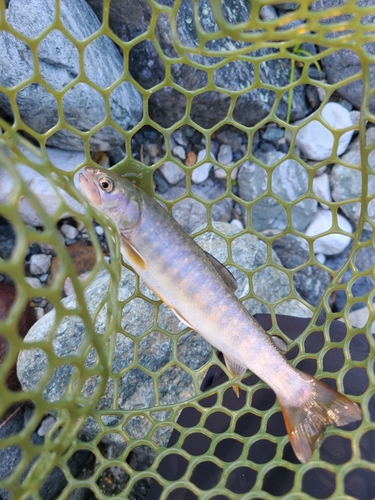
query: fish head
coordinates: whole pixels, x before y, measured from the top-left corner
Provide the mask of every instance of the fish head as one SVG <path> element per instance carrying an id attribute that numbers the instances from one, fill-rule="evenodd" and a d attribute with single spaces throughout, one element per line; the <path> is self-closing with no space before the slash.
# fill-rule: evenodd
<path id="1" fill-rule="evenodd" d="M 81 190 L 89 204 L 110 218 L 115 224 L 120 233 L 127 233 L 136 227 L 139 223 L 141 212 L 141 204 L 142 200 L 140 192 L 132 182 L 108 170 L 86 166 L 83 173 L 79 174 L 79 182 Z"/>

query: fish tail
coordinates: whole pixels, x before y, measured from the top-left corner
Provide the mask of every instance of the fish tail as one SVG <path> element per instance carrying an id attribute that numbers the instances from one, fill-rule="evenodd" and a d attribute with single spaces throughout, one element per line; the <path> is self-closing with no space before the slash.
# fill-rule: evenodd
<path id="1" fill-rule="evenodd" d="M 319 446 L 325 430 L 330 425 L 342 426 L 360 420 L 362 416 L 359 406 L 351 401 L 345 396 L 339 393 L 322 382 L 309 375 L 299 371 L 297 374 L 306 380 L 309 395 L 301 406 L 293 406 L 289 403 L 283 403 L 282 397 L 278 397 L 291 443 L 297 457 L 301 462 L 305 463 L 311 458 L 314 448 Z"/>

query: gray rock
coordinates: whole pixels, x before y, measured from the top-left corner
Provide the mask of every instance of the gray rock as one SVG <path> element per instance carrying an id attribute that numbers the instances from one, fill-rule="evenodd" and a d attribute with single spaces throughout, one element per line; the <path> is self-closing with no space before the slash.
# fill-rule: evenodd
<path id="1" fill-rule="evenodd" d="M 71 41 L 59 30 L 52 30 L 38 46 L 38 55 L 41 75 L 45 81 L 55 89 L 59 91 L 79 75 L 80 71 L 78 51 Z M 78 130 L 86 132 L 102 121 L 105 115 L 105 102 L 100 93 L 86 83 L 79 82 L 65 94 L 62 101 L 66 121 Z M 39 82 L 33 82 L 17 93 L 17 104 L 23 122 L 39 133 L 44 133 L 56 124 L 59 118 L 57 104 L 53 95 Z M 106 88 L 121 78 L 123 71 L 123 60 L 114 43 L 107 36 L 101 36 L 86 47 L 84 53 L 85 71 L 90 80 L 102 88 Z M 23 81 L 32 75 L 35 63 L 30 48 L 24 41 L 3 30 L 0 34 L 0 65 L 3 69 L 0 74 L 0 84 L 6 87 L 11 87 Z M 12 0 L 7 11 L 7 22 L 17 31 L 30 38 L 35 38 L 54 21 L 55 0 L 30 0 L 25 10 L 23 0 Z M 126 130 L 137 124 L 142 115 L 142 103 L 140 95 L 131 83 L 122 81 L 108 96 L 112 117 L 119 126 Z M 78 40 L 86 39 L 101 27 L 100 22 L 84 0 L 62 0 L 60 17 L 68 32 Z M 123 144 L 123 136 L 112 127 L 107 125 L 98 130 L 90 139 L 90 150 L 99 151 L 111 149 Z M 63 128 L 47 139 L 47 144 L 63 149 L 84 150 L 83 139 Z M 0 94 L 0 106 L 7 115 L 12 116 L 13 112 L 9 101 L 4 94 Z"/>
<path id="2" fill-rule="evenodd" d="M 296 288 L 301 297 L 313 306 L 317 306 L 323 294 L 330 282 L 330 277 L 328 272 L 315 265 L 310 265 L 304 267 L 298 271 L 293 273 L 293 281 Z M 285 235 L 273 242 L 272 247 L 276 253 L 284 267 L 288 269 L 292 269 L 300 266 L 304 264 L 310 259 L 310 255 L 308 251 L 304 249 L 300 243 L 299 239 L 291 235 Z"/>
<path id="3" fill-rule="evenodd" d="M 228 166 L 230 165 L 233 159 L 233 153 L 231 148 L 229 144 L 222 144 L 219 150 L 217 159 L 219 163 L 223 165 Z"/>
<path id="4" fill-rule="evenodd" d="M 360 73 L 363 69 L 361 62 L 356 52 L 348 48 L 342 48 L 331 53 L 320 60 L 327 77 L 328 83 L 335 84 L 349 78 L 355 74 Z M 360 77 L 348 84 L 338 86 L 336 92 L 352 104 L 355 108 L 360 109 L 363 92 L 363 79 Z M 333 9 L 342 7 L 344 4 L 343 0 L 317 0 L 311 4 L 311 9 L 317 11 L 323 11 L 331 8 Z M 345 22 L 348 23 L 352 17 L 350 13 L 332 16 L 324 19 L 325 24 Z M 375 43 L 369 39 L 363 46 L 364 50 L 369 54 L 368 57 L 373 58 L 375 54 Z M 350 26 L 346 26 L 347 31 L 339 31 L 332 27 L 332 32 L 325 35 L 330 39 L 350 32 Z M 369 63 L 368 68 L 370 79 L 370 87 L 375 87 L 375 66 Z M 361 24 L 370 24 L 375 22 L 375 14 L 373 13 L 362 17 Z M 373 5 L 372 0 L 361 0 L 358 4 L 362 7 L 368 7 Z M 375 99 L 371 99 L 369 109 L 371 113 L 375 113 Z M 325 47 L 320 49 L 324 51 Z"/>
<path id="5" fill-rule="evenodd" d="M 184 148 L 180 145 L 176 145 L 173 149 L 173 155 L 176 156 L 182 160 L 185 160 L 186 158 L 186 153 Z"/>
<path id="6" fill-rule="evenodd" d="M 355 167 L 352 168 L 339 164 L 334 165 L 331 172 L 330 179 L 332 190 L 332 197 L 334 201 L 339 202 L 348 200 L 361 198 L 362 184 L 361 157 L 360 148 L 360 140 L 358 136 L 352 143 L 347 153 L 342 156 L 342 161 Z M 364 204 L 359 201 L 354 201 L 349 203 L 343 203 L 340 207 L 346 216 L 357 226 Z M 366 142 L 367 146 L 375 145 L 375 128 L 369 128 L 366 133 Z M 367 196 L 375 194 L 375 175 L 368 175 L 368 189 Z M 366 205 L 367 213 L 371 219 L 375 220 L 375 204 L 373 199 Z M 369 168 L 375 173 L 375 154 L 373 150 L 368 156 Z M 365 222 L 365 228 L 369 229 L 370 225 Z"/>
<path id="7" fill-rule="evenodd" d="M 285 204 L 292 202 L 307 192 L 308 174 L 302 166 L 294 160 L 287 159 L 275 168 L 272 173 L 272 191 L 284 200 Z M 260 231 L 271 229 L 283 230 L 287 223 L 286 211 L 275 198 L 269 196 L 258 201 L 251 209 L 251 224 L 254 229 Z M 267 177 L 269 173 L 259 165 L 248 161 L 243 164 L 238 175 L 239 196 L 246 201 L 252 201 L 264 194 L 267 188 Z M 317 209 L 317 201 L 312 199 L 306 199 L 291 207 L 293 227 L 299 231 L 304 231 L 308 225 Z M 257 158 L 266 165 L 272 165 L 281 160 L 285 155 L 280 152 L 270 152 L 265 154 L 259 153 Z"/>
<path id="8" fill-rule="evenodd" d="M 275 93 L 261 86 L 242 94 L 244 89 L 250 88 L 255 79 L 253 63 L 243 61 L 232 61 L 215 70 L 214 75 L 214 83 L 228 93 L 208 91 L 194 97 L 190 116 L 197 123 L 205 127 L 210 127 L 226 116 L 231 99 L 230 91 L 241 91 L 234 109 L 234 118 L 243 124 L 249 126 L 256 124 L 270 112 L 275 100 Z M 177 17 L 177 26 L 179 41 L 184 48 L 177 51 L 171 32 L 171 22 L 168 14 L 164 12 L 158 15 L 155 32 L 159 45 L 167 56 L 177 58 L 177 62 L 170 66 L 172 80 L 178 85 L 190 91 L 204 87 L 207 83 L 207 72 L 185 63 L 179 53 L 182 49 L 184 56 L 208 68 L 221 60 L 217 57 L 189 53 L 189 47 L 198 47 L 197 24 L 208 34 L 219 31 L 208 0 L 198 0 L 198 17 L 194 18 L 193 3 L 188 0 L 183 0 L 178 8 Z M 134 7 L 133 2 L 118 0 L 111 0 L 112 18 L 110 10 L 110 24 L 116 35 L 126 41 L 133 39 L 148 28 L 151 15 L 150 6 L 143 0 Z M 146 40 L 133 47 L 130 53 L 130 68 L 134 77 L 142 87 L 149 89 L 163 81 L 165 77 L 165 66 L 160 58 L 154 45 L 150 40 Z M 164 87 L 151 95 L 149 100 L 151 117 L 163 126 L 168 127 L 177 121 L 184 115 L 186 107 L 186 96 L 171 87 Z M 279 87 L 288 86 L 290 77 L 290 60 L 278 58 L 265 61 L 259 68 L 259 77 L 262 82 Z M 250 13 L 250 3 L 233 0 L 223 0 L 222 5 L 223 13 L 226 19 L 234 25 L 248 20 Z M 222 35 L 219 39 L 207 41 L 205 49 L 222 52 L 224 56 L 234 49 L 245 49 L 247 44 Z M 306 116 L 311 110 L 305 96 L 304 85 L 295 88 L 292 109 L 292 121 Z M 282 99 L 278 108 L 278 116 L 285 118 L 287 110 L 287 94 Z M 271 49 L 263 48 L 251 53 L 255 56 L 268 55 L 272 53 Z M 97 0 L 88 0 L 97 12 L 101 16 L 101 3 Z"/>
<path id="9" fill-rule="evenodd" d="M 63 233 L 65 237 L 72 240 L 76 239 L 79 233 L 79 231 L 74 226 L 67 224 L 63 224 L 60 229 L 62 233 Z"/>
<path id="10" fill-rule="evenodd" d="M 298 9 L 300 5 L 299 3 L 289 2 L 282 2 L 284 3 L 280 3 L 274 4 L 277 9 L 284 11 L 291 11 L 296 10 Z"/>
<path id="11" fill-rule="evenodd" d="M 161 165 L 160 169 L 168 183 L 173 185 L 176 184 L 185 178 L 185 174 L 184 170 L 175 163 L 172 161 L 167 161 L 162 165 Z"/>
<path id="12" fill-rule="evenodd" d="M 276 9 L 271 5 L 265 5 L 261 7 L 259 14 L 261 18 L 265 21 L 272 21 L 276 19 L 278 17 Z"/>
<path id="13" fill-rule="evenodd" d="M 8 220 L 1 216 L 0 217 L 0 259 L 9 259 L 11 256 L 16 243 L 16 234 L 12 225 Z"/>
<path id="14" fill-rule="evenodd" d="M 48 272 L 49 269 L 51 265 L 51 257 L 50 255 L 42 254 L 35 254 L 30 257 L 30 273 L 34 275 L 41 275 Z"/>

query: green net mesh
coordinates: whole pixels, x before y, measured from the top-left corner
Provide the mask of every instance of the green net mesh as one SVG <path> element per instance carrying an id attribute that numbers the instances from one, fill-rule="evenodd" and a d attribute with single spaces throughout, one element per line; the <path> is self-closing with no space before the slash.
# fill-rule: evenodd
<path id="1" fill-rule="evenodd" d="M 371 143 L 365 129 L 375 121 L 370 109 L 374 93 L 370 76 L 374 59 L 369 43 L 374 35 L 372 2 L 341 2 L 336 5 L 303 2 L 277 19 L 265 20 L 261 9 L 275 2 L 254 1 L 241 3 L 242 14 L 231 18 L 222 1 L 163 2 L 154 0 L 137 3 L 148 15 L 138 18 L 138 36 L 116 35 L 110 27 L 116 25 L 117 15 L 115 1 L 91 2 L 102 24 L 78 40 L 60 16 L 64 2 L 56 1 L 49 23 L 31 36 L 7 22 L 5 1 L 0 0 L 0 34 L 9 33 L 9 51 L 17 38 L 32 61 L 23 81 L 10 81 L 0 87 L 6 117 L 0 120 L 0 161 L 2 186 L 10 186 L 7 197 L 0 201 L 0 215 L 15 228 L 15 247 L 10 257 L 0 260 L 0 274 L 13 282 L 17 291 L 8 315 L 0 321 L 1 337 L 8 349 L 0 368 L 1 427 L 21 404 L 33 403 L 33 411 L 23 430 L 1 438 L 0 451 L 18 450 L 17 459 L 0 485 L 0 498 L 50 498 L 43 488 L 52 471 L 60 470 L 66 486 L 55 495 L 65 499 L 80 491 L 89 498 L 142 498 L 153 478 L 163 487 L 162 499 L 180 488 L 189 489 L 194 498 L 207 499 L 221 494 L 231 498 L 274 498 L 274 493 L 263 490 L 264 479 L 281 466 L 291 479 L 283 498 L 326 498 L 321 492 L 312 497 L 304 491 L 304 478 L 320 468 L 335 478 L 331 498 L 356 497 L 345 489 L 346 480 L 354 470 L 373 471 L 374 465 L 364 457 L 361 446 L 373 427 L 369 407 L 374 404 L 373 291 L 356 298 L 351 290 L 359 278 L 373 279 L 373 267 L 359 269 L 358 261 L 364 249 L 373 248 Z M 224 405 L 229 382 L 203 394 L 215 398 L 214 406 L 202 403 L 201 381 L 210 366 L 221 362 L 210 348 L 194 363 L 184 350 L 182 340 L 188 339 L 188 348 L 194 350 L 201 340 L 179 323 L 146 288 L 130 268 L 122 267 L 116 232 L 104 217 L 89 207 L 74 184 L 74 174 L 85 165 L 97 165 L 95 152 L 114 149 L 105 132 L 111 128 L 123 138 L 125 154 L 114 163 L 115 172 L 132 175 L 142 188 L 163 202 L 173 214 L 177 204 L 193 198 L 205 209 L 208 223 L 193 234 L 199 238 L 209 233 L 217 236 L 226 248 L 226 264 L 251 284 L 240 298 L 251 303 L 255 312 L 270 312 L 273 323 L 272 332 L 279 333 L 276 315 L 285 301 L 298 301 L 312 318 L 308 328 L 288 349 L 299 348 L 295 363 L 314 358 L 317 378 L 336 378 L 338 390 L 344 391 L 344 379 L 351 369 L 365 369 L 368 387 L 349 396 L 362 405 L 363 422 L 353 430 L 329 428 L 327 438 L 334 448 L 335 436 L 342 436 L 350 449 L 350 460 L 338 466 L 321 459 L 318 449 L 307 464 L 293 463 L 282 458 L 288 437 L 270 434 L 268 424 L 280 410 L 276 402 L 268 409 L 254 407 L 257 390 L 267 387 L 261 382 L 246 387 L 246 405 L 236 410 Z M 352 237 L 352 248 L 344 265 L 334 272 L 314 257 L 314 237 L 307 237 L 294 226 L 294 209 L 305 200 L 321 200 L 313 190 L 313 176 L 321 167 L 339 162 L 337 150 L 341 135 L 351 129 L 359 132 L 361 163 L 339 160 L 345 168 L 357 171 L 361 194 L 338 202 L 327 202 L 334 216 L 330 232 L 345 234 L 338 223 L 339 209 L 345 205 L 358 208 L 358 223 Z M 305 194 L 291 201 L 271 189 L 272 175 L 285 158 L 272 165 L 260 164 L 268 174 L 264 193 L 249 202 L 239 197 L 230 174 L 247 160 L 259 163 L 251 151 L 256 132 L 269 123 L 277 123 L 289 138 L 288 158 L 300 162 L 308 179 Z M 228 166 L 209 158 L 222 172 L 224 190 L 213 198 L 203 198 L 194 191 L 192 172 L 207 161 L 209 155 L 192 165 L 176 159 L 171 150 L 171 134 L 184 127 L 203 136 L 208 147 L 216 134 L 234 131 L 244 137 L 244 155 Z M 295 152 L 298 113 L 293 99 L 302 83 L 326 92 L 313 118 L 325 124 L 335 137 L 331 156 L 313 164 L 304 162 Z M 67 37 L 77 58 L 78 71 L 59 87 L 47 81 L 39 63 L 45 41 L 54 36 Z M 337 130 L 324 122 L 321 111 L 334 92 L 359 79 L 363 82 L 363 92 L 359 97 L 360 115 L 358 123 Z M 86 229 L 95 253 L 93 268 L 83 281 L 79 279 L 70 255 L 59 234 L 58 223 L 66 213 Z M 102 85 L 84 64 L 91 46 L 106 35 L 120 48 L 123 66 Z M 67 110 L 68 94 L 84 83 L 105 103 L 94 127 L 78 130 Z M 26 277 L 24 260 L 31 244 L 50 245 L 58 263 L 53 280 L 36 289 Z M 55 125 L 34 130 L 18 109 L 26 90 L 31 87 L 38 93 L 48 93 L 56 108 Z M 197 430 L 210 440 L 204 456 L 220 470 L 214 487 L 205 492 L 190 479 L 201 460 L 180 447 Z M 274 260 L 270 247 L 279 237 L 296 233 L 307 240 L 311 259 L 289 271 Z M 294 275 L 312 264 L 330 273 L 332 278 L 317 307 L 313 307 L 295 291 Z M 47 337 L 23 340 L 17 333 L 20 319 L 28 303 L 38 304 L 46 299 L 55 312 L 48 316 Z M 359 71 L 352 74 L 344 68 L 338 81 L 330 84 L 309 76 L 309 67 L 321 72 L 321 60 L 345 49 L 357 56 Z M 286 221 L 283 231 L 265 233 L 250 224 L 258 203 L 270 196 L 285 209 Z M 140 93 L 142 112 L 134 122 L 126 123 L 110 110 L 116 89 L 128 81 Z M 134 51 L 140 44 L 150 44 L 161 60 L 159 82 L 151 85 L 134 79 L 128 63 L 141 64 Z M 167 160 L 175 161 L 186 178 L 186 188 L 171 200 L 155 190 L 155 174 Z M 267 244 L 266 260 L 249 270 L 235 259 L 235 246 L 250 232 Z M 38 358 L 42 371 L 36 375 L 30 366 L 30 389 L 26 392 L 11 392 L 5 380 L 19 356 Z M 212 221 L 219 201 L 233 199 L 246 215 L 247 226 L 238 232 L 225 230 Z M 81 160 L 71 172 L 58 169 L 48 157 L 46 145 L 63 145 L 67 137 L 83 152 Z M 287 291 L 272 302 L 261 290 L 254 297 L 256 274 L 272 267 L 287 277 Z M 367 338 L 368 355 L 358 360 L 350 351 L 351 341 L 360 332 L 352 327 L 348 315 L 359 301 L 368 307 L 368 321 L 360 331 Z M 157 472 L 162 460 L 171 450 L 165 447 L 172 429 L 180 432 L 172 451 L 189 463 L 179 480 L 170 481 Z M 251 64 L 253 80 L 250 87 L 234 80 L 223 86 L 219 71 L 241 60 Z M 149 165 L 146 146 L 134 147 L 137 132 L 151 129 L 164 144 L 165 154 Z M 254 482 L 245 495 L 226 488 L 232 471 L 240 463 L 254 471 Z M 250 90 L 261 89 L 269 110 L 256 123 L 242 111 Z M 243 447 L 234 464 L 223 462 L 214 451 L 224 438 L 236 439 Z M 275 445 L 275 452 L 268 462 L 260 464 L 248 458 L 250 447 L 266 441 Z M 224 115 L 219 105 L 216 123 L 207 122 L 204 110 L 206 94 L 215 93 L 227 106 Z M 265 81 L 267 61 L 279 60 L 286 79 L 281 87 Z M 344 361 L 336 374 L 324 372 L 324 356 L 333 348 L 340 348 Z M 250 412 L 260 419 L 258 431 L 241 437 L 236 426 Z M 204 74 L 195 87 L 185 88 L 178 83 L 178 73 L 196 68 Z M 192 44 L 178 36 L 181 9 L 190 10 L 189 27 L 196 43 Z M 78 451 L 86 451 L 94 464 L 90 470 L 74 474 L 73 463 Z M 335 318 L 343 318 L 348 332 L 338 345 L 330 336 L 330 324 Z M 176 423 L 182 408 L 194 408 L 198 416 L 192 429 Z M 49 413 L 54 422 L 40 443 L 33 442 L 31 435 Z M 207 425 L 214 410 L 229 416 L 224 434 Z M 320 351 L 312 354 L 307 347 L 311 331 L 321 331 L 325 342 Z M 40 191 L 33 189 L 17 166 L 23 165 L 39 173 Z M 346 304 L 341 312 L 332 312 L 329 301 L 338 290 L 346 291 Z M 110 259 L 105 258 L 93 224 L 93 217 L 104 230 Z M 37 230 L 20 216 L 22 203 L 41 221 Z M 55 209 L 50 213 L 43 203 L 46 180 L 56 199 Z M 64 331 L 68 331 L 73 348 L 61 357 L 58 345 Z M 69 276 L 76 298 L 61 300 L 64 283 Z M 180 109 L 172 110 L 167 100 L 170 93 L 181 94 Z M 122 491 L 111 489 L 111 476 L 121 476 Z M 101 286 L 94 295 L 86 292 L 99 275 Z M 205 29 L 204 16 L 212 16 L 216 24 L 214 30 Z M 177 377 L 185 387 L 177 392 L 169 381 Z M 163 42 L 170 35 L 172 50 L 163 50 Z M 162 359 L 156 367 L 147 361 L 149 356 Z M 321 51 L 313 54 L 307 43 L 321 46 Z M 317 320 L 324 311 L 327 321 L 317 327 Z M 146 401 L 142 392 L 146 386 L 153 397 Z M 352 270 L 351 279 L 341 283 L 346 270 Z M 149 309 L 151 321 L 145 320 L 144 311 Z M 103 445 L 114 442 L 112 453 Z M 142 382 L 132 393 L 135 379 Z M 129 294 L 119 293 L 125 283 Z M 360 238 L 364 227 L 370 236 Z M 117 356 L 126 349 L 126 360 Z M 146 456 L 147 467 L 139 465 Z M 170 31 L 162 32 L 161 26 L 168 26 Z"/>

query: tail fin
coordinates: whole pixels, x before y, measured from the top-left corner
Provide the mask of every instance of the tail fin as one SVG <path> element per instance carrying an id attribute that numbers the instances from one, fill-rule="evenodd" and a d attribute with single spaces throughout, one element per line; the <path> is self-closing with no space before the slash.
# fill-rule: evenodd
<path id="1" fill-rule="evenodd" d="M 311 458 L 314 448 L 320 445 L 325 429 L 330 425 L 342 426 L 352 422 L 359 421 L 362 417 L 360 408 L 346 397 L 328 386 L 322 382 L 307 374 L 299 372 L 300 376 L 305 379 L 308 383 L 310 395 L 300 407 L 284 404 L 280 397 L 279 402 L 282 410 L 286 426 L 292 446 L 297 457 L 301 462 L 305 463 Z"/>

